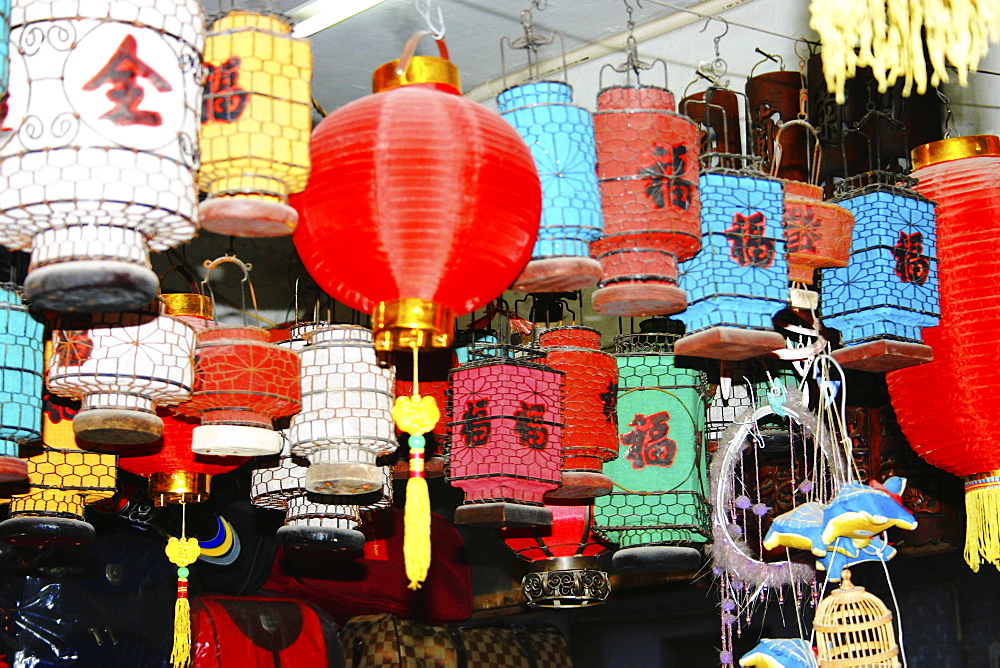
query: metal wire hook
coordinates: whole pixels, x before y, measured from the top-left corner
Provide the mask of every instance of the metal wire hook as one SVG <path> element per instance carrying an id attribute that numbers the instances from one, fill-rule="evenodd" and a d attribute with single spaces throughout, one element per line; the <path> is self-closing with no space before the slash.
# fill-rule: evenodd
<path id="1" fill-rule="evenodd" d="M 723 22 L 725 29 L 721 34 L 713 38 L 715 56 L 716 60 L 720 58 L 720 49 L 719 45 L 721 40 L 729 31 L 730 25 L 726 19 L 718 16 L 708 16 L 704 27 L 698 32 L 704 32 L 712 20 L 717 20 Z"/>
<path id="2" fill-rule="evenodd" d="M 436 7 L 437 16 L 435 21 L 431 14 L 431 0 L 414 0 L 414 7 L 420 15 L 435 40 L 441 40 L 445 37 L 446 27 L 440 5 Z"/>
<path id="3" fill-rule="evenodd" d="M 945 118 L 943 124 L 944 138 L 948 139 L 952 138 L 954 129 L 953 122 L 953 114 L 949 97 L 944 94 L 940 89 L 935 89 L 937 95 L 945 107 Z"/>

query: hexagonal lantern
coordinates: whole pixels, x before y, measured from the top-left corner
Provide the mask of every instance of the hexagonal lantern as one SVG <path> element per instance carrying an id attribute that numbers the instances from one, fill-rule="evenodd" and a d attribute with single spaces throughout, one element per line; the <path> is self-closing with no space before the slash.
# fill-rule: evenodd
<path id="1" fill-rule="evenodd" d="M 0 483 L 23 482 L 27 475 L 27 464 L 18 457 L 20 444 L 39 439 L 42 427 L 43 325 L 32 317 L 22 300 L 20 288 L 13 284 L 0 284 Z"/>

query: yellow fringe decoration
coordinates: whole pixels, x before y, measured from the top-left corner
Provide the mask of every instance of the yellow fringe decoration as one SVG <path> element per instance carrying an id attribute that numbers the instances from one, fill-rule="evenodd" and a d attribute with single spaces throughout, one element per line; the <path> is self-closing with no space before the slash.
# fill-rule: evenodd
<path id="1" fill-rule="evenodd" d="M 404 559 L 406 576 L 410 580 L 408 589 L 419 589 L 427 576 L 431 559 L 430 524 L 430 504 L 426 479 L 422 477 L 410 477 L 407 483 L 404 516 Z M 411 466 L 415 463 L 411 459 Z"/>
<path id="2" fill-rule="evenodd" d="M 966 490 L 966 529 L 965 560 L 973 571 L 978 572 L 981 563 L 991 563 L 1000 570 L 1000 485 L 985 485 L 984 486 Z"/>
<path id="3" fill-rule="evenodd" d="M 173 668 L 185 668 L 189 665 L 191 657 L 191 635 L 190 606 L 188 598 L 179 598 L 175 602 L 175 611 L 173 645 L 170 658 Z"/>

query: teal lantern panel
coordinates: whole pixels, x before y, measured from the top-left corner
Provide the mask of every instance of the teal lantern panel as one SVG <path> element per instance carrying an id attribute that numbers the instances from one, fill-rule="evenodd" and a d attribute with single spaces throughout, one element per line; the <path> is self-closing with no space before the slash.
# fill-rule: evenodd
<path id="1" fill-rule="evenodd" d="M 17 457 L 19 444 L 40 438 L 41 430 L 43 375 L 43 325 L 30 315 L 17 289 L 8 285 L 0 287 L 0 457 Z"/>
<path id="2" fill-rule="evenodd" d="M 693 546 L 706 542 L 710 534 L 705 451 L 703 437 L 706 412 L 706 382 L 698 360 L 675 356 L 671 350 L 680 332 L 621 335 L 616 340 L 616 358 L 619 370 L 619 385 L 617 409 L 620 439 L 619 458 L 605 464 L 605 472 L 615 482 L 611 494 L 595 498 L 595 526 L 597 531 L 623 548 L 656 545 L 680 545 Z"/>
<path id="3" fill-rule="evenodd" d="M 9 42 L 11 3 L 10 0 L 0 0 L 0 99 L 6 99 L 8 93 L 9 71 Z"/>

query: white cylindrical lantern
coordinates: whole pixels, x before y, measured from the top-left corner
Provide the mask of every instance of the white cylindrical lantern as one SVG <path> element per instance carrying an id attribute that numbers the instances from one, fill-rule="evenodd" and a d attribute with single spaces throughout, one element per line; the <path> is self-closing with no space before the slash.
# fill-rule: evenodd
<path id="1" fill-rule="evenodd" d="M 114 312 L 141 308 L 158 294 L 158 281 L 150 266 L 148 250 L 163 250 L 189 240 L 196 231 L 196 195 L 194 180 L 198 165 L 197 142 L 202 89 L 200 80 L 204 25 L 198 0 L 150 0 L 140 3 L 106 1 L 15 0 L 12 12 L 9 114 L 4 124 L 12 130 L 0 147 L 0 243 L 12 249 L 32 251 L 25 289 L 28 299 L 37 307 L 59 311 Z"/>
<path id="2" fill-rule="evenodd" d="M 52 356 L 49 362 L 46 379 L 47 388 L 54 394 L 81 400 L 81 409 L 72 420 L 77 437 L 90 441 L 123 445 L 156 441 L 162 434 L 163 422 L 155 413 L 156 406 L 174 404 L 190 399 L 194 377 L 193 359 L 197 334 L 190 325 L 176 318 L 149 311 L 96 314 L 74 329 L 68 321 L 53 332 Z"/>
<path id="3" fill-rule="evenodd" d="M 384 474 L 375 464 L 376 456 L 394 451 L 397 445 L 391 412 L 394 399 L 394 370 L 377 363 L 371 329 L 351 325 L 335 325 L 316 329 L 305 335 L 310 343 L 300 351 L 302 366 L 302 412 L 293 417 L 289 434 L 294 454 L 307 456 L 311 464 L 306 474 L 306 487 L 311 491 L 329 494 L 365 494 L 381 488 Z"/>

